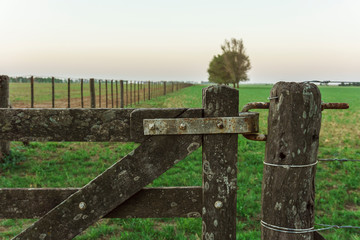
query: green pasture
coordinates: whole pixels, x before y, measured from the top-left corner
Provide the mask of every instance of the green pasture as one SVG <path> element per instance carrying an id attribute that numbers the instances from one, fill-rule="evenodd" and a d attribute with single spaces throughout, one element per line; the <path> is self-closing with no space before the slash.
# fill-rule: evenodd
<path id="1" fill-rule="evenodd" d="M 138 144 L 128 143 L 76 143 L 72 142 L 50 143 L 32 143 L 28 146 L 16 142 L 11 145 L 12 149 L 10 158 L 0 166 L 0 188 L 57 187 L 81 187 L 108 167 L 135 148 Z M 316 223 L 360 226 L 360 163 L 352 162 L 343 163 L 333 162 L 326 163 L 322 162 L 318 164 L 316 176 Z M 323 102 L 346 102 L 350 104 L 350 110 L 324 110 L 323 115 L 319 154 L 319 158 L 339 158 L 360 159 L 360 126 L 358 122 L 360 115 L 360 87 L 343 87 L 321 86 Z M 265 143 L 251 141 L 239 136 L 238 187 L 237 218 L 237 239 L 260 239 L 260 232 L 261 186 Z M 75 239 L 81 240 L 90 239 L 129 239 L 133 240 L 156 239 L 201 239 L 201 219 L 109 219 L 101 220 Z M 201 149 L 193 153 L 152 183 L 150 186 L 201 186 Z M 141 103 L 135 107 L 155 107 L 159 108 L 182 107 L 199 108 L 202 104 L 202 86 L 197 85 Z M 240 98 L 240 108 L 248 102 L 261 101 L 267 101 L 272 85 L 241 85 L 239 90 Z M 0 221 L 0 239 L 9 239 L 31 224 L 35 220 L 18 220 L 9 219 Z M 360 240 L 360 229 L 339 229 L 321 232 L 327 240 L 347 239 L 352 240 Z M 267 132 L 267 110 L 258 110 L 260 114 L 260 132 Z M 11 92 L 12 101 L 30 101 L 25 95 L 19 95 L 15 92 Z M 21 89 L 22 85 L 11 84 L 11 89 Z M 42 101 L 50 101 L 49 96 L 44 96 Z M 43 91 L 44 95 L 49 94 L 48 89 Z M 67 84 L 63 84 L 65 92 Z"/>

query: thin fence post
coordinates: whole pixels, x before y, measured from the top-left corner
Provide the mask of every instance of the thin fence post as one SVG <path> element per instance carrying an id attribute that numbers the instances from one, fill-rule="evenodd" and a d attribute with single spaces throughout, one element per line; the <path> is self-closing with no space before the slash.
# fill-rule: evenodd
<path id="1" fill-rule="evenodd" d="M 34 79 L 32 75 L 30 79 L 31 89 L 31 108 L 34 108 Z"/>
<path id="2" fill-rule="evenodd" d="M 148 100 L 152 99 L 151 98 L 151 83 L 152 82 L 148 81 Z"/>
<path id="3" fill-rule="evenodd" d="M 128 81 L 126 81 L 126 102 L 125 106 L 128 106 L 129 105 L 128 94 L 129 96 L 128 91 Z"/>
<path id="4" fill-rule="evenodd" d="M 111 80 L 111 107 L 114 108 L 114 104 L 113 89 L 113 80 Z"/>
<path id="5" fill-rule="evenodd" d="M 81 108 L 84 108 L 84 104 L 83 93 L 83 79 L 81 79 Z"/>
<path id="6" fill-rule="evenodd" d="M 108 82 L 109 81 L 105 80 L 106 95 L 106 105 L 105 103 L 107 109 L 108 107 Z"/>
<path id="7" fill-rule="evenodd" d="M 141 85 L 139 81 L 137 83 L 137 92 L 138 90 L 137 98 L 137 102 L 139 105 L 140 101 L 140 87 Z"/>
<path id="8" fill-rule="evenodd" d="M 134 96 L 133 94 L 134 100 L 133 98 L 134 102 L 134 105 L 136 105 L 136 83 L 134 80 Z"/>
<path id="9" fill-rule="evenodd" d="M 278 82 L 272 89 L 270 95 L 270 105 L 268 119 L 268 135 L 267 139 L 263 174 L 262 191 L 262 223 L 261 221 L 262 240 L 279 239 L 289 239 L 298 240 L 303 239 L 312 240 L 316 239 L 315 236 L 320 234 L 314 232 L 291 234 L 273 230 L 274 226 L 282 228 L 295 229 L 311 229 L 314 225 L 315 177 L 321 120 L 321 95 L 319 90 L 314 84 L 304 83 Z"/>
<path id="10" fill-rule="evenodd" d="M 10 107 L 9 98 L 9 77 L 4 75 L 0 75 L 0 108 L 6 108 Z M 1 141 L 0 139 L 0 163 L 4 161 L 4 158 L 8 156 L 10 153 L 10 142 L 8 141 Z"/>
<path id="11" fill-rule="evenodd" d="M 95 88 L 95 82 L 94 78 L 91 78 L 90 81 L 90 88 L 91 104 L 91 108 L 96 108 L 96 103 Z"/>
<path id="12" fill-rule="evenodd" d="M 129 105 L 132 106 L 132 83 L 130 80 L 129 85 L 129 96 L 130 98 Z"/>
<path id="13" fill-rule="evenodd" d="M 99 108 L 101 108 L 101 80 L 98 80 L 99 86 Z"/>
<path id="14" fill-rule="evenodd" d="M 124 108 L 124 87 L 123 80 L 120 80 L 120 108 Z"/>
<path id="15" fill-rule="evenodd" d="M 203 184 L 202 182 L 203 196 L 202 225 L 202 240 L 215 239 L 236 239 L 236 206 L 237 184 L 237 158 L 238 138 L 238 134 L 216 134 L 212 135 L 203 135 L 202 159 L 203 169 Z M 224 86 L 217 85 L 203 89 L 203 101 L 204 117 L 236 117 L 239 113 L 239 96 L 237 90 Z"/>
<path id="16" fill-rule="evenodd" d="M 166 90 L 167 92 L 166 86 L 166 82 L 164 80 L 163 84 L 164 92 L 164 97 L 166 94 Z"/>
<path id="17" fill-rule="evenodd" d="M 174 92 L 174 82 L 172 82 L 171 91 L 172 92 Z"/>
<path id="18" fill-rule="evenodd" d="M 137 100 L 136 95 L 136 83 L 134 80 L 134 100 L 133 98 L 134 102 L 133 100 L 134 104 L 135 106 L 136 104 L 136 98 Z"/>
<path id="19" fill-rule="evenodd" d="M 119 96 L 118 85 L 118 81 L 115 81 L 116 89 L 116 108 L 120 107 L 119 106 L 119 97 L 118 94 Z"/>
<path id="20" fill-rule="evenodd" d="M 53 76 L 52 79 L 52 108 L 55 108 L 55 81 Z"/>
<path id="21" fill-rule="evenodd" d="M 146 82 L 141 83 L 143 84 L 143 99 L 145 103 L 146 100 Z"/>
<path id="22" fill-rule="evenodd" d="M 70 86 L 71 82 L 70 78 L 68 78 L 68 108 L 70 108 Z"/>

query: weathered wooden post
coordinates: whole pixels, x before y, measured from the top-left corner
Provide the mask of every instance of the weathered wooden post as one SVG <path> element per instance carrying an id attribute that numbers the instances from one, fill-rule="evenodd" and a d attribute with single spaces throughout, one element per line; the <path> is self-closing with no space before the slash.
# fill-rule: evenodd
<path id="1" fill-rule="evenodd" d="M 90 87 L 91 103 L 91 108 L 96 108 L 96 103 L 95 88 L 95 81 L 92 77 L 90 80 Z"/>
<path id="2" fill-rule="evenodd" d="M 130 95 L 130 100 L 129 105 L 132 106 L 132 83 L 130 80 L 130 87 L 129 85 L 130 89 L 129 88 Z"/>
<path id="3" fill-rule="evenodd" d="M 9 77 L 4 75 L 0 75 L 0 108 L 8 108 L 10 104 L 9 103 Z M 2 162 L 4 158 L 10 154 L 10 142 L 8 141 L 1 141 L 0 139 L 0 162 Z"/>
<path id="4" fill-rule="evenodd" d="M 137 98 L 137 102 L 139 105 L 140 101 L 140 88 L 141 84 L 138 80 L 137 85 L 137 92 L 138 90 Z"/>
<path id="5" fill-rule="evenodd" d="M 128 81 L 126 81 L 126 101 L 125 106 L 128 106 L 129 105 L 128 94 Z"/>
<path id="6" fill-rule="evenodd" d="M 134 91 L 133 95 L 134 99 L 133 100 L 135 106 L 137 102 L 136 101 L 137 97 L 136 99 L 136 88 L 137 84 L 135 80 L 134 82 L 134 86 L 133 84 Z"/>
<path id="7" fill-rule="evenodd" d="M 306 83 L 301 83 L 279 82 L 272 87 L 270 98 L 270 105 L 268 121 L 268 137 L 267 137 L 262 186 L 262 216 L 261 227 L 263 240 L 278 239 L 289 239 L 298 240 L 303 239 L 314 240 L 314 232 L 311 232 L 314 225 L 314 210 L 315 188 L 314 183 L 319 142 L 319 137 L 321 122 L 321 95 L 319 90 L 314 84 Z"/>
<path id="8" fill-rule="evenodd" d="M 202 240 L 214 239 L 212 240 L 236 239 L 236 203 L 237 181 L 237 158 L 238 134 L 215 134 L 213 135 L 204 135 L 203 138 L 203 187 L 202 236 Z M 239 115 L 239 99 L 237 90 L 224 86 L 213 86 L 203 89 L 203 99 L 204 117 L 235 117 Z M 223 125 L 220 121 L 216 126 L 223 129 Z"/>
<path id="9" fill-rule="evenodd" d="M 32 75 L 30 79 L 31 89 L 31 108 L 34 108 L 34 79 Z"/>
<path id="10" fill-rule="evenodd" d="M 148 81 L 148 100 L 152 99 L 151 98 L 151 83 L 152 82 Z"/>
<path id="11" fill-rule="evenodd" d="M 68 108 L 70 108 L 70 97 L 71 97 L 70 93 L 71 89 L 70 87 L 71 81 L 69 77 L 68 79 Z"/>
<path id="12" fill-rule="evenodd" d="M 119 95 L 118 88 L 118 81 L 115 81 L 116 89 L 116 108 L 120 107 L 119 106 L 119 96 L 118 93 Z"/>
<path id="13" fill-rule="evenodd" d="M 111 108 L 114 108 L 114 103 L 113 88 L 113 80 L 111 80 Z"/>
<path id="14" fill-rule="evenodd" d="M 120 80 L 120 108 L 124 108 L 124 87 L 123 80 Z"/>
<path id="15" fill-rule="evenodd" d="M 109 81 L 105 80 L 105 84 L 106 96 L 106 104 L 105 105 L 107 109 L 108 107 L 108 82 Z"/>
<path id="16" fill-rule="evenodd" d="M 83 93 L 83 79 L 81 79 L 81 108 L 84 108 L 84 104 Z"/>
<path id="17" fill-rule="evenodd" d="M 99 82 L 99 108 L 101 108 L 101 80 L 99 80 L 98 84 Z"/>
<path id="18" fill-rule="evenodd" d="M 55 81 L 53 76 L 52 79 L 52 108 L 55 108 Z"/>
<path id="19" fill-rule="evenodd" d="M 146 82 L 143 82 L 143 99 L 145 103 L 146 100 Z"/>
<path id="20" fill-rule="evenodd" d="M 166 95 L 166 89 L 167 91 L 166 86 L 166 82 L 164 80 L 163 84 L 163 88 L 164 90 L 163 95 Z"/>

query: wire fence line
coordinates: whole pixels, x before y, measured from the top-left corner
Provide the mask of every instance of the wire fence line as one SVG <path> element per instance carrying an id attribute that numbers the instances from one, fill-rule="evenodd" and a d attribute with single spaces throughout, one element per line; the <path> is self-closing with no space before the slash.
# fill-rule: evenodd
<path id="1" fill-rule="evenodd" d="M 336 158 L 332 159 L 318 159 L 318 161 L 327 162 L 335 162 L 333 161 L 342 162 L 360 162 L 360 159 L 339 159 Z"/>
<path id="2" fill-rule="evenodd" d="M 75 79 L 60 80 L 52 77 L 50 82 L 48 78 L 39 78 L 39 82 L 36 77 L 30 76 L 29 81 L 23 79 L 19 79 L 11 82 L 24 83 L 30 83 L 29 95 L 29 99 L 26 101 L 31 103 L 21 107 L 40 108 L 44 108 L 48 107 L 55 108 L 82 108 L 86 107 L 95 108 L 120 108 L 129 107 L 154 98 L 165 95 L 193 85 L 193 84 L 185 82 L 172 82 L 160 81 L 162 82 L 146 81 L 118 80 L 84 79 Z M 51 100 L 45 102 L 42 98 L 44 94 L 51 95 Z M 37 87 L 38 84 L 43 84 L 48 83 L 49 85 L 45 87 L 42 85 Z M 38 95 L 35 94 L 37 90 L 42 93 Z"/>

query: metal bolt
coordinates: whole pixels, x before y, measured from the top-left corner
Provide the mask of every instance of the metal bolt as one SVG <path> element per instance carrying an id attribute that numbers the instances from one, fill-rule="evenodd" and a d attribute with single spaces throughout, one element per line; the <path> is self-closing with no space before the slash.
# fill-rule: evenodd
<path id="1" fill-rule="evenodd" d="M 80 202 L 79 205 L 80 210 L 85 210 L 86 208 L 86 203 L 84 202 Z"/>
<path id="2" fill-rule="evenodd" d="M 219 129 L 223 129 L 224 127 L 223 122 L 219 122 L 218 121 L 217 126 Z"/>
<path id="3" fill-rule="evenodd" d="M 154 123 L 150 123 L 149 126 L 150 131 L 151 130 L 155 130 L 155 124 Z"/>
<path id="4" fill-rule="evenodd" d="M 220 209 L 218 208 L 222 208 L 223 204 L 221 201 L 216 201 L 214 205 L 216 207 L 214 208 Z"/>
<path id="5" fill-rule="evenodd" d="M 181 130 L 185 130 L 186 128 L 186 127 L 185 123 L 181 123 L 179 127 Z"/>

